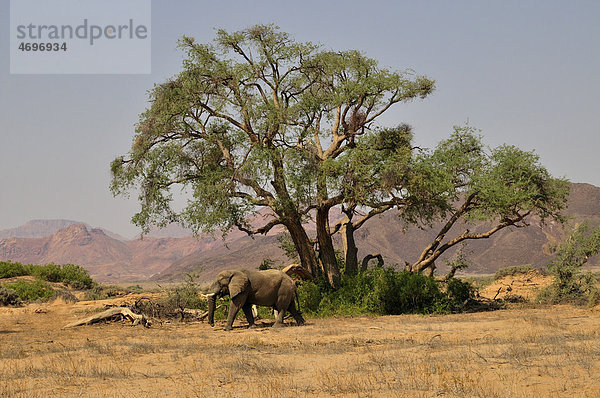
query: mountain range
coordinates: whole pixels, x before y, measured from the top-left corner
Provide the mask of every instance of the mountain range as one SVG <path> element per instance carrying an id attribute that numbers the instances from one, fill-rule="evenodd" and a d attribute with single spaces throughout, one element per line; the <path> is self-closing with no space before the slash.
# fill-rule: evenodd
<path id="1" fill-rule="evenodd" d="M 0 261 L 13 261 L 42 264 L 50 263 L 61 264 L 70 263 L 84 266 L 97 281 L 108 282 L 141 281 L 150 279 L 158 281 L 175 281 L 183 279 L 186 273 L 201 271 L 200 280 L 212 279 L 220 270 L 227 268 L 256 268 L 268 257 L 277 266 L 292 262 L 279 247 L 277 236 L 282 230 L 276 230 L 266 236 L 249 237 L 238 231 L 232 233 L 224 240 L 207 236 L 193 236 L 190 232 L 176 226 L 154 231 L 142 238 L 126 239 L 115 233 L 80 222 L 68 220 L 33 220 L 20 227 L 0 231 Z M 488 239 L 471 241 L 462 249 L 470 261 L 469 273 L 491 273 L 506 266 L 528 264 L 538 268 L 544 267 L 551 259 L 552 247 L 563 239 L 566 229 L 552 221 L 540 226 L 534 219 L 530 227 L 502 230 Z M 414 261 L 426 244 L 430 242 L 440 225 L 424 229 L 405 225 L 394 213 L 388 212 L 368 221 L 355 235 L 360 257 L 370 253 L 381 253 L 388 265 Z M 600 225 L 600 188 L 588 184 L 572 183 L 567 214 L 571 225 L 586 221 L 592 226 Z M 590 265 L 600 265 L 600 258 L 591 258 Z M 443 272 L 446 264 L 443 260 L 436 265 Z M 450 250 L 446 258 L 454 254 Z M 481 224 L 474 229 L 486 227 Z M 309 224 L 308 229 L 314 231 Z"/>

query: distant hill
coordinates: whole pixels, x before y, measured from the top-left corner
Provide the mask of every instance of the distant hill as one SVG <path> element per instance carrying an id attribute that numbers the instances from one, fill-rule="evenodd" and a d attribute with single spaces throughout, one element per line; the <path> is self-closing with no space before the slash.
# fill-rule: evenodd
<path id="1" fill-rule="evenodd" d="M 68 220 L 34 220 L 22 226 L 0 232 L 0 261 L 9 260 L 27 263 L 45 264 L 51 262 L 59 264 L 72 263 L 85 266 L 96 280 L 109 282 L 147 280 L 170 281 L 183 280 L 185 274 L 202 270 L 201 280 L 212 279 L 220 270 L 228 268 L 257 268 L 266 257 L 274 260 L 276 265 L 286 265 L 291 262 L 278 246 L 277 237 L 282 229 L 275 229 L 267 236 L 249 237 L 238 231 L 231 233 L 225 241 L 207 236 L 189 236 L 189 232 L 173 226 L 152 233 L 142 238 L 127 240 L 105 230 Z M 549 223 L 541 227 L 534 222 L 529 228 L 503 230 L 488 239 L 469 242 L 465 249 L 472 264 L 468 273 L 492 273 L 501 268 L 512 265 L 530 264 L 539 268 L 543 267 L 551 260 L 551 247 L 563 239 L 564 231 L 560 225 Z M 360 258 L 369 253 L 381 253 L 388 265 L 415 261 L 423 248 L 437 231 L 410 227 L 404 231 L 404 226 L 392 211 L 368 221 L 355 235 Z M 574 223 L 588 221 L 592 227 L 600 224 L 600 188 L 587 184 L 572 184 L 568 208 L 565 213 Z M 444 271 L 443 257 L 437 262 L 438 270 Z M 592 258 L 590 265 L 600 265 L 600 258 Z M 314 234 L 314 227 L 307 225 L 308 234 Z M 473 230 L 485 228 L 477 225 Z M 177 237 L 169 237 L 171 232 Z M 453 255 L 451 250 L 446 257 Z"/>
<path id="2" fill-rule="evenodd" d="M 15 228 L 0 230 L 0 239 L 13 238 L 40 238 L 47 237 L 54 234 L 60 230 L 68 226 L 78 224 L 85 224 L 89 229 L 92 226 L 79 221 L 60 219 L 38 219 L 29 221 L 23 225 Z M 126 240 L 122 236 L 107 230 L 100 228 L 104 233 L 113 238 L 121 240 Z"/>
<path id="3" fill-rule="evenodd" d="M 0 260 L 8 260 L 26 263 L 46 264 L 50 263 L 63 264 L 70 263 L 84 266 L 94 278 L 100 281 L 132 281 L 145 280 L 177 260 L 197 250 L 202 246 L 203 242 L 193 237 L 181 238 L 148 238 L 125 241 L 114 238 L 105 233 L 102 229 L 92 228 L 80 223 L 66 226 L 54 234 L 43 238 L 11 238 L 0 240 Z"/>

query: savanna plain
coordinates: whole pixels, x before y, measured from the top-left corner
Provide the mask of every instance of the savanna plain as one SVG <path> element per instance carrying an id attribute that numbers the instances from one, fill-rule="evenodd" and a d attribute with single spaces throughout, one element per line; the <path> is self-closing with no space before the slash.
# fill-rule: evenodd
<path id="1" fill-rule="evenodd" d="M 396 397 L 600 397 L 600 311 L 583 307 L 522 305 L 518 307 L 488 312 L 428 316 L 418 315 L 316 319 L 308 319 L 305 326 L 288 326 L 276 329 L 270 328 L 271 321 L 263 319 L 261 328 L 249 329 L 238 319 L 232 332 L 222 331 L 223 321 L 212 328 L 205 322 L 180 323 L 155 323 L 149 329 L 120 321 L 63 329 L 65 325 L 108 304 L 102 301 L 70 303 L 58 300 L 51 303 L 33 304 L 19 308 L 0 308 L 0 397 L 93 396 L 137 397 L 158 396 L 213 397 L 283 397 L 301 396 Z"/>

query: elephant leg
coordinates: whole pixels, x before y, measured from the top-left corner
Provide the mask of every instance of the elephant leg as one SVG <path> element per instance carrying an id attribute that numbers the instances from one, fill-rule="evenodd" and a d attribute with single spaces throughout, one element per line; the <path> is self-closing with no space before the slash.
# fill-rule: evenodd
<path id="1" fill-rule="evenodd" d="M 254 309 L 253 305 L 249 304 L 245 304 L 242 308 L 242 310 L 243 310 L 249 325 L 249 327 L 253 327 L 255 325 L 254 320 Z"/>
<path id="2" fill-rule="evenodd" d="M 296 321 L 297 325 L 302 325 L 306 322 L 305 321 L 302 316 L 300 311 L 296 309 L 294 300 L 292 299 L 288 308 L 288 310 L 292 316 L 293 316 Z"/>
<path id="3" fill-rule="evenodd" d="M 245 302 L 246 297 L 241 295 L 237 295 L 231 299 L 228 317 L 226 325 L 224 329 L 227 330 L 231 330 L 233 329 L 232 325 L 238 312 L 243 306 Z"/>
<path id="4" fill-rule="evenodd" d="M 285 310 L 281 309 L 277 310 L 276 309 L 276 314 L 275 318 L 276 320 L 274 325 L 272 326 L 275 327 L 279 327 L 284 326 L 284 320 Z"/>

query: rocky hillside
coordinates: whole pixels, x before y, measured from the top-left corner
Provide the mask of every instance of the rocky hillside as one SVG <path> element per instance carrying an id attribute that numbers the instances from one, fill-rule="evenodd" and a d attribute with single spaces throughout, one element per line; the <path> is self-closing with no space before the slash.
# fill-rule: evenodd
<path id="1" fill-rule="evenodd" d="M 168 266 L 175 261 L 197 250 L 202 246 L 203 242 L 193 237 L 179 238 L 150 238 L 125 241 L 110 237 L 103 230 L 89 227 L 84 224 L 74 224 L 61 229 L 54 234 L 44 238 L 12 238 L 0 240 L 0 260 L 8 260 L 26 263 L 46 264 L 50 263 L 63 264 L 70 263 L 84 266 L 94 278 L 100 281 L 127 281 L 144 280 Z M 210 247 L 210 242 L 204 242 L 205 246 Z"/>

